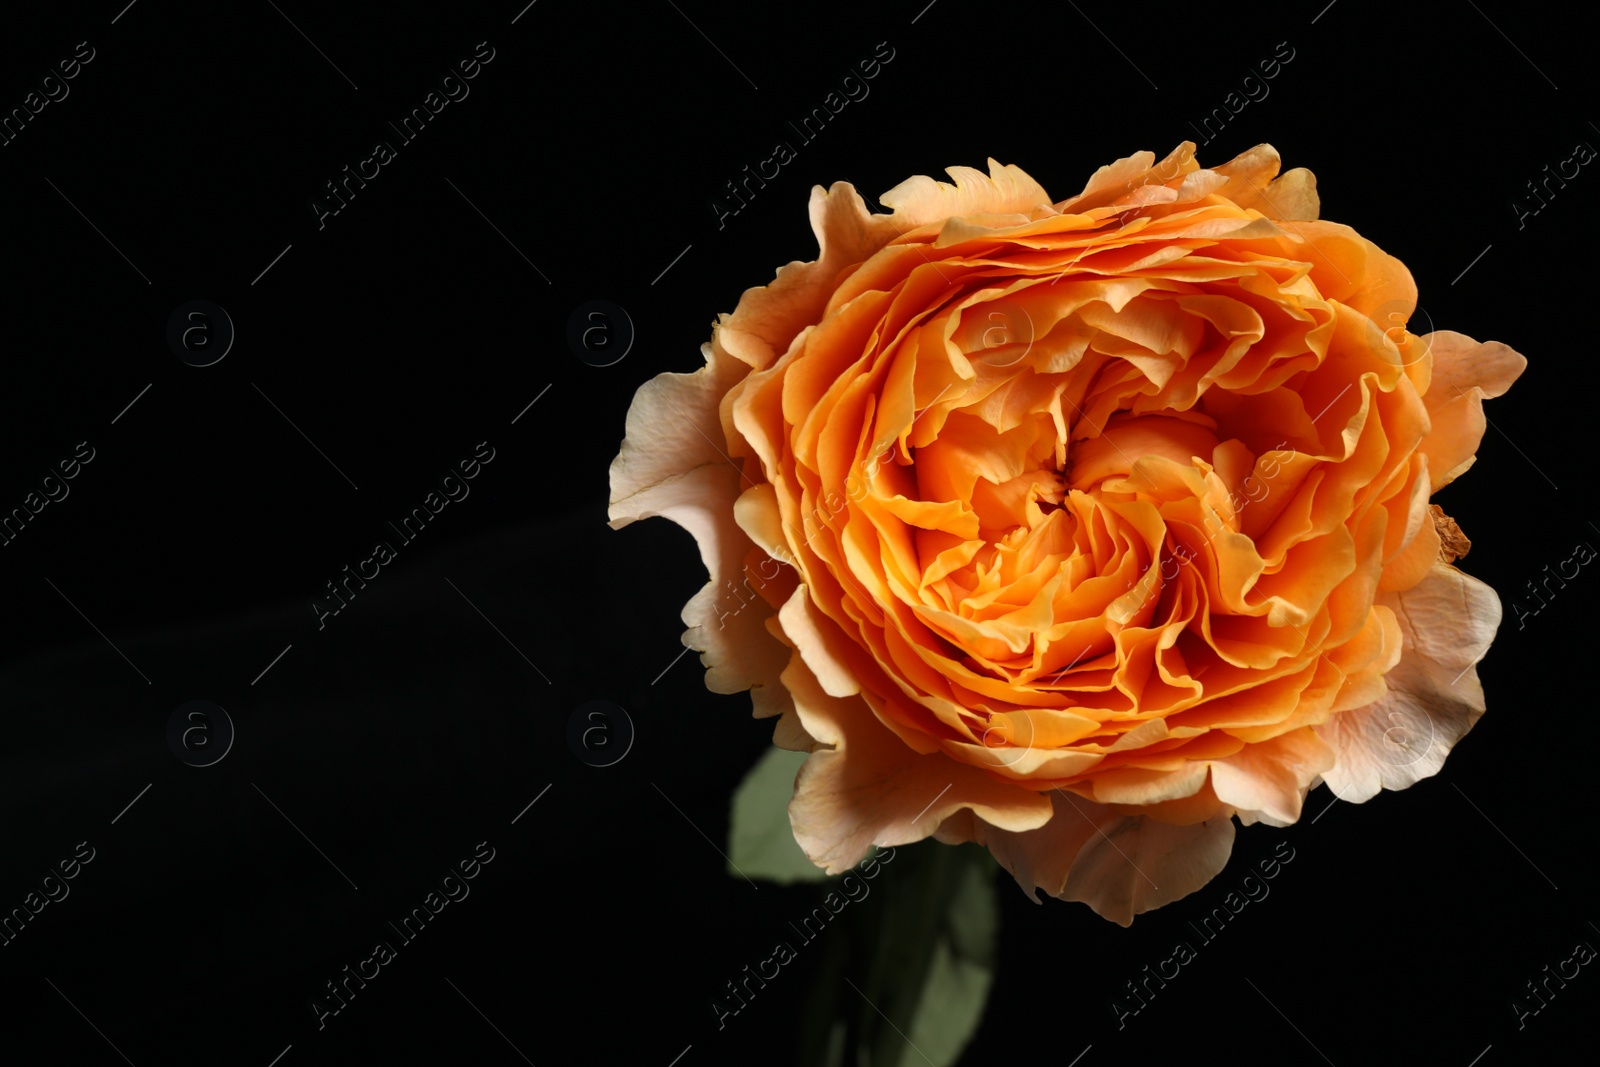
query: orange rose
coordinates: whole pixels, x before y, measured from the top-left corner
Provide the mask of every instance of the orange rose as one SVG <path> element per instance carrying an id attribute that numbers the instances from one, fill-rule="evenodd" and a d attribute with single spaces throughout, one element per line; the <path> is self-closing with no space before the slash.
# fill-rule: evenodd
<path id="1" fill-rule="evenodd" d="M 983 843 L 1026 889 L 1082 901 L 1117 923 L 1197 890 L 1223 868 L 1239 821 L 1291 825 L 1319 781 L 1355 803 L 1432 775 L 1485 708 L 1475 670 L 1501 619 L 1494 591 L 1450 564 L 1466 543 L 1429 497 L 1470 467 L 1485 428 L 1482 399 L 1501 395 L 1526 365 L 1515 351 L 1453 333 L 1409 334 L 1417 292 L 1405 266 L 1346 226 L 1319 220 L 1315 180 L 1264 144 L 1217 168 L 1201 169 L 1188 142 L 1159 163 L 1143 152 L 1098 170 L 1081 194 L 1058 203 L 1016 166 L 950 170 L 954 186 L 917 176 L 882 196 L 893 215 L 871 214 L 850 184 L 814 189 L 809 209 L 820 257 L 787 265 L 715 324 L 700 371 L 659 376 L 638 390 L 611 474 L 611 526 L 662 514 L 694 533 L 711 580 L 683 611 L 713 692 L 751 691 L 756 717 L 776 717 L 775 743 L 807 752 L 788 811 L 796 838 L 812 861 L 837 874 L 870 848 L 928 838 Z"/>

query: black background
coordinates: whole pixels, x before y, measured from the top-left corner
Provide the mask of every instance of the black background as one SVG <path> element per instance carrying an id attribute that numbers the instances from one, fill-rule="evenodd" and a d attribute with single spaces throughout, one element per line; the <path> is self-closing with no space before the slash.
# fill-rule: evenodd
<path id="1" fill-rule="evenodd" d="M 1263 140 L 1317 174 L 1325 218 L 1350 223 L 1410 266 L 1425 310 L 1412 322 L 1507 342 L 1529 357 L 1526 375 L 1497 402 L 1476 468 L 1437 498 L 1474 540 L 1465 568 L 1500 591 L 1507 617 L 1481 671 L 1490 711 L 1434 779 L 1355 807 L 1314 792 L 1300 826 L 1241 830 L 1230 865 L 1209 887 L 1120 929 L 1077 904 L 1032 905 L 1005 879 L 999 977 L 965 1063 L 1142 1061 L 1175 1053 L 1300 1063 L 1542 1063 L 1569 1049 L 1600 1002 L 1592 965 L 1520 1028 L 1510 1002 L 1582 940 L 1600 946 L 1593 850 L 1590 568 L 1518 623 L 1512 599 L 1600 532 L 1592 500 L 1594 164 L 1518 222 L 1525 184 L 1599 138 L 1590 38 L 1527 4 L 1306 3 L 1231 7 L 902 0 L 874 5 L 535 2 L 418 6 L 112 1 L 8 13 L 0 44 L 0 108 L 9 111 L 84 40 L 96 56 L 0 153 L 8 348 L 0 370 L 0 510 L 17 506 L 80 440 L 96 457 L 0 554 L 6 629 L 0 664 L 0 909 L 10 911 L 82 840 L 96 858 L 0 955 L 0 1054 L 16 1062 L 269 1064 L 372 1062 L 738 1064 L 780 1059 L 795 1042 L 808 961 L 718 1030 L 709 1000 L 810 904 L 810 892 L 730 878 L 722 858 L 731 792 L 771 738 L 744 696 L 713 696 L 680 643 L 679 609 L 705 580 L 691 537 L 663 519 L 609 531 L 607 474 L 633 390 L 655 373 L 695 369 L 712 320 L 786 261 L 816 257 L 805 208 L 811 185 L 847 179 L 872 198 L 911 175 L 995 159 L 1021 165 L 1060 200 L 1099 166 L 1143 148 L 1165 154 L 1286 40 L 1295 56 L 1199 155 L 1214 165 Z M 497 851 L 471 889 L 321 1031 L 306 1004 L 482 840 Z M 1111 1001 L 1283 839 L 1295 857 L 1249 909 L 1120 1031 Z M 322 630 L 308 605 L 482 440 L 496 451 L 479 478 Z M 483 40 L 495 51 L 479 77 L 322 229 L 309 204 Z M 604 368 L 584 364 L 565 342 L 568 316 L 591 298 L 621 304 L 638 332 L 626 359 Z M 223 705 L 238 730 L 227 759 L 194 769 L 167 748 L 167 717 L 192 698 Z M 220 364 L 188 367 L 166 345 L 167 316 L 191 298 L 223 305 L 238 337 Z M 595 698 L 626 707 L 638 734 L 620 764 L 588 767 L 567 746 L 568 715 Z M 885 40 L 895 57 L 811 144 L 787 130 Z M 711 201 L 780 139 L 799 155 L 720 228 Z"/>

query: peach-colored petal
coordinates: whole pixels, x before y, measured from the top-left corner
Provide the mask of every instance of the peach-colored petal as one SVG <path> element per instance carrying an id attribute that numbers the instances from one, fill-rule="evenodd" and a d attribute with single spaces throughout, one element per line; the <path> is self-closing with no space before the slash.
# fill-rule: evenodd
<path id="1" fill-rule="evenodd" d="M 765 682 L 751 688 L 753 717 L 758 718 L 776 718 L 773 733 L 773 743 L 778 747 L 793 751 L 812 752 L 820 743 L 805 730 L 791 692 L 775 677 L 770 684 Z M 794 655 L 792 642 L 786 636 L 776 615 L 769 615 L 765 621 L 766 628 L 777 643 L 790 650 L 790 659 Z"/>
<path id="2" fill-rule="evenodd" d="M 609 513 L 613 529 L 653 515 L 667 517 L 689 531 L 697 540 L 710 580 L 683 609 L 683 620 L 690 628 L 683 636 L 684 645 L 701 651 L 707 685 L 713 692 L 730 693 L 777 684 L 788 653 L 764 628 L 773 611 L 746 582 L 744 559 L 751 545 L 733 517 L 743 475 L 720 451 L 721 429 L 715 415 L 718 399 L 743 373 L 743 367 L 714 355 L 711 346 L 703 346 L 708 364 L 692 374 L 662 374 L 639 390 L 629 410 L 626 441 L 611 468 L 612 495 Z"/>
<path id="3" fill-rule="evenodd" d="M 1281 161 L 1277 149 L 1264 143 L 1246 151 L 1215 170 L 1227 178 L 1229 183 L 1217 192 L 1242 208 L 1259 211 L 1269 219 L 1310 221 L 1318 218 L 1320 207 L 1315 178 L 1310 172 L 1301 167 L 1279 175 Z"/>
<path id="4" fill-rule="evenodd" d="M 1050 802 L 1035 791 L 1001 784 L 981 771 L 936 755 L 918 755 L 878 722 L 860 697 L 829 697 L 804 662 L 795 659 L 781 677 L 794 696 L 804 728 L 823 745 L 802 764 L 789 810 L 794 835 L 810 860 L 834 875 L 858 863 L 872 845 L 893 846 L 908 844 L 932 835 L 944 820 L 960 810 L 969 809 L 988 824 L 1020 831 L 1040 826 L 1050 817 Z"/>
<path id="5" fill-rule="evenodd" d="M 1470 730 L 1486 707 L 1474 666 L 1489 648 L 1502 616 L 1501 602 L 1490 587 L 1441 561 L 1413 590 L 1383 596 L 1399 622 L 1404 641 L 1399 663 L 1383 678 L 1388 692 L 1367 708 L 1342 713 L 1315 729 L 1333 747 L 1337 762 L 1322 775 L 1341 800 L 1360 803 L 1384 789 L 1398 790 L 1438 773 L 1452 747 Z"/>
<path id="6" fill-rule="evenodd" d="M 833 622 L 822 615 L 813 602 L 806 587 L 802 582 L 779 611 L 779 620 L 786 634 L 793 642 L 825 693 L 833 697 L 849 697 L 860 693 L 861 686 L 849 667 L 850 652 L 847 639 Z"/>
<path id="7" fill-rule="evenodd" d="M 1499 342 L 1481 343 L 1454 331 L 1435 331 L 1420 339 L 1432 358 L 1432 379 L 1424 399 L 1433 427 L 1419 449 L 1428 456 L 1435 489 L 1444 487 L 1471 467 L 1486 428 L 1482 399 L 1501 396 L 1526 368 L 1526 358 Z"/>
<path id="8" fill-rule="evenodd" d="M 860 195 L 849 183 L 839 182 L 825 192 L 820 185 L 812 188 L 810 207 L 811 224 L 819 245 L 819 259 L 809 262 L 792 262 L 779 270 L 773 283 L 746 290 L 733 314 L 720 316 L 716 337 L 731 355 L 760 370 L 766 367 L 785 350 L 803 328 L 816 320 L 831 296 L 840 270 L 864 259 L 893 239 L 898 232 L 889 217 L 869 213 Z"/>
<path id="9" fill-rule="evenodd" d="M 639 387 L 627 414 L 625 440 L 610 468 L 610 526 L 616 530 L 643 516 L 648 504 L 631 498 L 699 467 L 723 464 L 736 471 L 726 456 L 716 413 L 721 397 L 746 375 L 748 368 L 715 352 L 711 345 L 701 345 L 705 365 L 691 373 L 664 373 Z"/>
<path id="10" fill-rule="evenodd" d="M 1120 202 L 1149 202 L 1149 194 L 1180 182 L 1199 167 L 1194 160 L 1195 144 L 1185 141 L 1159 163 L 1149 151 L 1141 151 L 1100 168 L 1093 174 L 1080 194 L 1056 205 L 1058 211 L 1064 213 L 1090 212 Z"/>
<path id="11" fill-rule="evenodd" d="M 926 176 L 914 176 L 881 195 L 881 202 L 894 211 L 894 223 L 903 230 L 914 229 L 922 225 L 955 217 L 974 215 L 1028 214 L 1051 203 L 1049 196 L 1035 180 L 1015 165 L 1002 165 L 990 158 L 988 174 L 968 167 L 946 168 L 954 184 L 941 182 Z"/>
<path id="12" fill-rule="evenodd" d="M 1210 767 L 1212 786 L 1219 800 L 1240 810 L 1242 818 L 1247 815 L 1275 826 L 1288 826 L 1299 819 L 1302 801 L 1311 782 L 1333 765 L 1336 753 L 1316 733 L 1312 726 L 1299 729 L 1247 747 L 1236 754 L 1213 762 Z"/>
<path id="13" fill-rule="evenodd" d="M 1052 794 L 1054 814 L 1043 828 L 1020 832 L 977 825 L 978 837 L 1031 897 L 1040 889 L 1060 899 L 1082 901 L 1102 916 L 1126 927 L 1135 916 L 1186 896 L 1208 883 L 1227 864 L 1234 836 L 1234 826 L 1226 814 L 1191 825 L 1173 825 L 1142 816 L 1127 816 L 1084 799 L 1056 792 Z"/>

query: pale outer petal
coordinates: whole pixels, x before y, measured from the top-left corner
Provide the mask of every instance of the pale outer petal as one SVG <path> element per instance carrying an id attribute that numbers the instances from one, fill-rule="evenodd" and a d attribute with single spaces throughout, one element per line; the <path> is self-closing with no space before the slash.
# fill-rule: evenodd
<path id="1" fill-rule="evenodd" d="M 1340 800 L 1362 803 L 1384 789 L 1401 790 L 1439 771 L 1452 747 L 1470 730 L 1485 709 L 1484 695 L 1473 666 L 1485 655 L 1502 618 L 1502 606 L 1492 588 L 1442 561 L 1412 590 L 1381 595 L 1378 601 L 1394 609 L 1404 640 L 1400 662 L 1383 678 L 1388 689 L 1384 697 L 1366 708 L 1343 712 L 1314 729 L 1335 749 L 1336 763 L 1322 775 Z"/>
<path id="2" fill-rule="evenodd" d="M 1043 825 L 1051 813 L 1050 801 L 1035 791 L 1003 784 L 982 770 L 957 763 L 941 754 L 917 754 L 880 722 L 862 696 L 829 697 L 805 662 L 796 655 L 781 677 L 793 696 L 804 728 L 822 744 L 802 765 L 788 810 L 795 838 L 810 859 L 833 875 L 844 872 L 858 862 L 872 845 L 899 846 L 932 836 L 946 819 L 967 808 L 988 823 L 1023 831 Z"/>
<path id="3" fill-rule="evenodd" d="M 770 683 L 752 687 L 751 692 L 754 718 L 778 717 L 774 727 L 773 742 L 777 747 L 793 751 L 809 752 L 818 748 L 818 742 L 804 730 L 792 695 L 780 680 L 775 679 Z M 788 650 L 791 658 L 799 656 L 784 632 L 775 613 L 767 617 L 765 625 L 769 633 Z"/>
<path id="4" fill-rule="evenodd" d="M 1302 802 L 1311 782 L 1334 765 L 1335 754 L 1332 748 L 1308 726 L 1265 741 L 1250 744 L 1234 755 L 1211 763 L 1211 784 L 1219 800 L 1239 810 L 1241 821 L 1248 825 L 1257 820 L 1276 826 L 1287 826 L 1299 820 Z"/>
<path id="5" fill-rule="evenodd" d="M 710 344 L 700 346 L 706 364 L 691 373 L 663 373 L 642 385 L 632 400 L 625 422 L 625 439 L 610 467 L 610 526 L 616 530 L 641 517 L 648 504 L 631 498 L 700 466 L 724 465 L 734 469 L 727 455 L 717 409 L 723 396 L 750 372 L 748 367 L 715 351 Z"/>
<path id="6" fill-rule="evenodd" d="M 690 628 L 683 636 L 684 645 L 701 651 L 709 690 L 731 694 L 757 686 L 776 686 L 789 652 L 764 626 L 774 609 L 744 586 L 744 560 L 752 544 L 735 520 L 734 504 L 746 479 L 721 450 L 722 432 L 717 413 L 720 398 L 749 368 L 704 346 L 707 365 L 691 374 L 661 374 L 640 388 L 629 409 L 623 446 L 611 467 L 610 526 L 618 529 L 638 519 L 661 515 L 679 524 L 696 537 L 710 580 L 683 608 L 682 619 Z"/>
<path id="7" fill-rule="evenodd" d="M 1314 221 L 1320 216 L 1320 201 L 1313 173 L 1301 167 L 1279 174 L 1281 161 L 1277 150 L 1270 144 L 1257 145 L 1226 163 L 1210 168 L 1224 183 L 1211 190 L 1248 210 L 1255 210 L 1269 219 L 1284 221 Z M 1063 213 L 1080 212 L 1119 201 L 1130 192 L 1151 185 L 1161 186 L 1181 179 L 1192 184 L 1189 172 L 1199 165 L 1194 159 L 1196 145 L 1186 140 L 1158 164 L 1151 152 L 1141 152 L 1098 169 L 1081 194 L 1054 206 Z"/>
<path id="8" fill-rule="evenodd" d="M 992 214 L 1030 214 L 1051 204 L 1050 197 L 1036 181 L 1015 165 L 1002 165 L 989 158 L 989 174 L 967 167 L 951 167 L 945 172 L 955 181 L 953 185 L 922 175 L 904 181 L 880 197 L 881 203 L 894 211 L 893 222 L 903 230 L 960 216 Z"/>
<path id="9" fill-rule="evenodd" d="M 1191 894 L 1211 881 L 1227 864 L 1236 830 L 1227 813 L 1192 825 L 1172 825 L 1144 816 L 1126 816 L 1080 797 L 1052 791 L 1054 815 L 1043 828 L 1019 833 L 991 827 L 974 818 L 968 826 L 952 823 L 953 834 L 969 830 L 1017 880 L 1025 892 L 1037 901 L 1036 888 L 1062 899 L 1081 901 L 1105 918 L 1127 927 L 1134 917 Z"/>
<path id="10" fill-rule="evenodd" d="M 684 608 L 684 645 L 701 651 L 708 689 L 724 694 L 750 689 L 756 717 L 779 716 L 773 740 L 782 747 L 809 750 L 816 744 L 801 724 L 778 678 L 789 658 L 788 648 L 766 628 L 776 612 L 763 600 L 740 588 L 750 539 L 736 522 L 735 502 L 751 483 L 732 460 L 719 415 L 720 400 L 753 368 L 766 367 L 804 328 L 819 319 L 841 270 L 867 258 L 894 237 L 898 231 L 887 216 L 872 215 L 849 183 L 836 183 L 831 190 L 812 189 L 809 215 L 819 243 L 818 260 L 781 267 L 771 285 L 747 290 L 732 314 L 721 316 L 711 344 L 701 346 L 707 365 L 692 374 L 661 374 L 640 388 L 630 407 L 624 444 L 611 466 L 610 526 L 618 529 L 636 520 L 657 515 L 671 519 L 695 535 L 711 580 Z"/>
<path id="11" fill-rule="evenodd" d="M 789 702 L 787 710 L 781 713 L 774 728 L 773 741 L 775 746 L 791 751 L 812 752 L 818 747 L 818 742 L 806 732 L 793 705 L 792 699 L 782 685 L 772 687 Z M 760 690 L 752 690 L 753 696 Z M 757 717 L 763 717 L 758 713 Z"/>
<path id="12" fill-rule="evenodd" d="M 1291 820 L 1281 820 L 1263 812 L 1257 811 L 1238 811 L 1236 814 L 1241 825 L 1250 826 L 1259 823 L 1270 826 L 1281 828 L 1289 826 L 1298 821 L 1298 817 Z M 1299 807 L 1295 808 L 1298 812 L 1303 809 L 1304 800 L 1310 791 L 1323 783 L 1323 778 L 1319 774 L 1299 790 Z"/>

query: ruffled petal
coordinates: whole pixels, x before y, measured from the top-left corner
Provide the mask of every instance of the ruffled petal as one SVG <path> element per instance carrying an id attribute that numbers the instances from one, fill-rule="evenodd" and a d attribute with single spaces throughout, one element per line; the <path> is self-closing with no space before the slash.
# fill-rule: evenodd
<path id="1" fill-rule="evenodd" d="M 663 373 L 637 391 L 627 417 L 626 439 L 611 467 L 610 526 L 618 529 L 644 517 L 661 516 L 676 522 L 695 537 L 710 580 L 683 608 L 684 644 L 701 652 L 708 688 L 717 693 L 733 693 L 756 687 L 776 687 L 789 653 L 765 628 L 776 610 L 759 595 L 760 576 L 747 574 L 745 562 L 752 545 L 735 520 L 734 505 L 747 478 L 725 455 L 717 409 L 720 399 L 749 369 L 715 353 L 711 345 L 705 345 L 706 366 L 691 374 Z"/>
<path id="2" fill-rule="evenodd" d="M 1248 746 L 1232 756 L 1211 763 L 1211 782 L 1218 799 L 1240 810 L 1242 822 L 1262 821 L 1275 826 L 1287 826 L 1299 820 L 1302 802 L 1313 780 L 1333 766 L 1335 755 L 1333 749 L 1309 726 Z"/>
<path id="3" fill-rule="evenodd" d="M 908 179 L 881 195 L 881 203 L 893 210 L 893 224 L 903 232 L 931 223 L 968 215 L 1017 214 L 1028 215 L 1051 204 L 1049 196 L 1037 182 L 1016 165 L 1001 165 L 992 158 L 988 160 L 989 174 L 967 167 L 951 167 L 946 170 L 954 185 L 921 175 Z"/>
<path id="4" fill-rule="evenodd" d="M 1419 339 L 1432 358 L 1432 378 L 1423 400 L 1430 415 L 1431 430 L 1418 448 L 1428 456 L 1434 490 L 1444 487 L 1472 466 L 1487 425 L 1482 400 L 1501 396 L 1527 367 L 1526 358 L 1500 342 L 1480 342 L 1454 331 L 1436 331 Z"/>
<path id="5" fill-rule="evenodd" d="M 862 697 L 829 697 L 802 659 L 796 656 L 781 677 L 793 695 L 805 729 L 822 744 L 801 767 L 788 813 L 796 839 L 811 861 L 835 875 L 857 864 L 872 845 L 895 846 L 916 842 L 934 834 L 944 821 L 960 810 L 970 810 L 988 824 L 1022 831 L 1043 825 L 1052 813 L 1049 800 L 1034 791 L 1000 783 L 986 773 L 936 754 L 916 754 L 879 722 Z"/>
<path id="6" fill-rule="evenodd" d="M 1228 178 L 1228 184 L 1218 192 L 1241 208 L 1258 211 L 1269 219 L 1291 221 L 1309 221 L 1318 219 L 1320 207 L 1315 177 L 1308 169 L 1296 168 L 1280 175 L 1281 159 L 1276 149 L 1269 144 L 1261 144 L 1244 152 L 1214 170 Z"/>
<path id="7" fill-rule="evenodd" d="M 1060 899 L 1082 901 L 1103 917 L 1124 926 L 1131 925 L 1133 917 L 1186 896 L 1207 884 L 1228 863 L 1235 832 L 1231 819 L 1225 814 L 1187 825 L 1168 824 L 1143 815 L 1128 816 L 1101 805 L 1056 791 L 1052 793 L 1053 815 L 1044 827 L 1019 833 L 978 824 L 970 828 L 1035 901 L 1037 888 Z"/>
<path id="8" fill-rule="evenodd" d="M 858 192 L 847 182 L 838 182 L 825 192 L 820 185 L 812 188 L 809 210 L 812 228 L 819 242 L 819 258 L 810 262 L 793 261 L 780 269 L 770 284 L 745 290 L 734 312 L 720 316 L 714 337 L 730 354 L 758 371 L 770 365 L 807 325 L 817 322 L 835 288 L 840 272 L 872 255 L 904 230 L 887 216 L 870 213 Z"/>
<path id="9" fill-rule="evenodd" d="M 1383 789 L 1400 790 L 1437 773 L 1454 745 L 1470 730 L 1485 710 L 1484 696 L 1474 665 L 1486 654 L 1503 615 L 1499 599 L 1489 586 L 1441 561 L 1415 589 L 1379 597 L 1393 611 L 1402 631 L 1401 661 L 1383 678 L 1388 692 L 1367 708 L 1340 713 L 1315 729 L 1334 750 L 1336 763 L 1322 775 L 1340 800 L 1364 803 Z"/>

